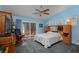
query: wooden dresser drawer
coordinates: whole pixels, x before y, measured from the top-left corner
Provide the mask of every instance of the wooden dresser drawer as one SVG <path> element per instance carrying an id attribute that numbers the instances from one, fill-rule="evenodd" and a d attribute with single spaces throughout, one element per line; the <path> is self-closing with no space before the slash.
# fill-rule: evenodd
<path id="1" fill-rule="evenodd" d="M 0 37 L 0 44 L 6 44 L 11 43 L 12 39 L 11 37 Z"/>
<path id="2" fill-rule="evenodd" d="M 70 44 L 71 42 L 72 41 L 68 38 L 64 38 L 63 42 L 66 44 Z"/>

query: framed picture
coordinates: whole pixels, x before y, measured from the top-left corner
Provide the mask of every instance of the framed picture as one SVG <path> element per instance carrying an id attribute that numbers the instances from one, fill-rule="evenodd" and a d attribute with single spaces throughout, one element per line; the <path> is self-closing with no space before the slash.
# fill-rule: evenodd
<path id="1" fill-rule="evenodd" d="M 39 24 L 39 28 L 40 26 L 42 29 L 43 25 L 44 24 Z"/>

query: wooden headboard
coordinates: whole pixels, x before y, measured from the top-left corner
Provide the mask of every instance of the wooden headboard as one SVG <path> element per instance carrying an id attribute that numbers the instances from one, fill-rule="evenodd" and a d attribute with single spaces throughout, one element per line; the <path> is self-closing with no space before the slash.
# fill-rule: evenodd
<path id="1" fill-rule="evenodd" d="M 51 31 L 54 32 L 63 31 L 63 25 L 54 25 L 50 26 L 46 26 L 45 28 L 45 32 Z"/>

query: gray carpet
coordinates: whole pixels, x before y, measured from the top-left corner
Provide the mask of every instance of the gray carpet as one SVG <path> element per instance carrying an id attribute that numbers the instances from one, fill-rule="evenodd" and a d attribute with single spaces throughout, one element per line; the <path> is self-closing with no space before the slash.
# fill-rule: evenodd
<path id="1" fill-rule="evenodd" d="M 66 45 L 61 42 L 51 46 L 52 47 L 45 49 L 47 48 L 42 47 L 44 46 L 40 44 L 41 43 L 36 42 L 32 39 L 28 39 L 24 40 L 22 45 L 16 47 L 16 53 L 75 53 L 75 51 L 76 45 L 72 44 L 73 45 Z"/>

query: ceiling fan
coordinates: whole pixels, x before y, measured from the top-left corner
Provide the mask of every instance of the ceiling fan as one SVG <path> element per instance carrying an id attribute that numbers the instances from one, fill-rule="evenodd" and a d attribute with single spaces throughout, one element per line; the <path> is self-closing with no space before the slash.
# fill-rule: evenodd
<path id="1" fill-rule="evenodd" d="M 36 14 L 40 16 L 47 15 L 49 15 L 48 11 L 50 10 L 48 9 L 43 9 L 43 5 L 42 7 L 41 5 L 39 9 L 35 9 L 36 12 L 33 14 Z"/>

